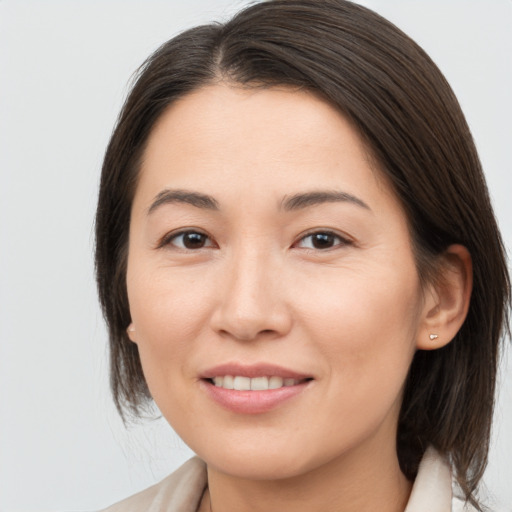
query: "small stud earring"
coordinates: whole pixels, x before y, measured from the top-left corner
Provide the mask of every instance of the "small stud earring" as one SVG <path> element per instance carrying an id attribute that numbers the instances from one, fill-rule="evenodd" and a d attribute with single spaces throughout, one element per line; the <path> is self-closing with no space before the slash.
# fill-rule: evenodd
<path id="1" fill-rule="evenodd" d="M 436 334 L 430 334 L 429 337 L 431 341 L 432 339 L 432 341 L 437 339 L 438 337 L 438 335 Z"/>

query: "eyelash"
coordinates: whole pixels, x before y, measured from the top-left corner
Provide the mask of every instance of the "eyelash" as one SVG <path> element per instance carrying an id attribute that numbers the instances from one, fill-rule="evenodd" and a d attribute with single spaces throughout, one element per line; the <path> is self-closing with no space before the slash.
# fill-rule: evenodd
<path id="1" fill-rule="evenodd" d="M 198 235 L 205 238 L 210 241 L 210 244 L 205 247 L 213 247 L 214 245 L 210 237 L 202 231 L 192 229 L 188 229 L 177 232 L 170 233 L 164 236 L 158 244 L 157 248 L 162 248 L 166 246 L 173 245 L 178 249 L 187 251 L 188 250 L 196 250 L 183 245 L 182 247 L 177 246 L 172 243 L 180 237 L 184 237 L 186 235 Z M 206 246 L 203 246 L 199 248 L 200 250 Z"/>
<path id="2" fill-rule="evenodd" d="M 333 231 L 325 229 L 327 230 L 316 230 L 308 233 L 300 237 L 291 247 L 296 247 L 310 251 L 317 251 L 324 252 L 345 246 L 353 245 L 353 241 L 350 240 Z M 216 245 L 207 234 L 199 230 L 187 229 L 165 235 L 158 244 L 157 248 L 161 248 L 172 245 L 177 249 L 185 251 L 192 251 L 206 248 L 215 247 Z M 337 240 L 337 243 L 327 248 L 309 247 L 297 247 L 308 238 L 311 239 L 314 235 L 328 237 L 332 240 Z M 179 237 L 184 237 L 186 235 L 198 235 L 211 243 L 197 248 L 186 247 L 184 243 L 177 247 L 174 243 Z"/>
<path id="3" fill-rule="evenodd" d="M 345 246 L 351 245 L 354 243 L 347 238 L 333 231 L 329 230 L 315 230 L 304 235 L 299 238 L 298 242 L 294 243 L 294 247 L 295 246 L 309 238 L 311 238 L 316 235 L 321 235 L 325 237 L 332 237 L 333 239 L 337 239 L 338 243 L 336 243 L 332 246 L 323 249 L 316 247 L 302 247 L 303 249 L 313 251 L 319 251 L 323 252 Z"/>

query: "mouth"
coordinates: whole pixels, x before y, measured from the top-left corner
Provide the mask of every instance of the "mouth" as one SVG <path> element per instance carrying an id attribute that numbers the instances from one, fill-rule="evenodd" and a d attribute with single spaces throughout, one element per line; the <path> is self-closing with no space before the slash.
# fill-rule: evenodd
<path id="1" fill-rule="evenodd" d="M 315 380 L 313 376 L 303 374 L 278 366 L 266 364 L 249 365 L 231 364 L 225 364 L 210 369 L 203 373 L 200 378 L 201 386 L 209 398 L 222 407 L 238 414 L 254 414 L 267 412 L 287 402 L 292 398 L 300 396 Z"/>
<path id="2" fill-rule="evenodd" d="M 310 376 L 302 379 L 289 378 L 285 378 L 276 375 L 268 376 L 247 377 L 240 375 L 223 375 L 207 379 L 205 379 L 216 387 L 222 388 L 227 390 L 246 391 L 263 391 L 281 389 L 279 388 L 294 386 L 313 380 Z"/>

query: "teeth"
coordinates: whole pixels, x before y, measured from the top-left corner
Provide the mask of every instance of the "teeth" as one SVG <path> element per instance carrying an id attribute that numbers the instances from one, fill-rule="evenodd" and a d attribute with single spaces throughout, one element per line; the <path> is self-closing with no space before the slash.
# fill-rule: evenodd
<path id="1" fill-rule="evenodd" d="M 231 389 L 243 391 L 254 390 L 252 391 L 257 391 L 273 389 L 278 389 L 284 386 L 291 386 L 299 384 L 300 381 L 292 378 L 286 378 L 284 379 L 278 376 L 266 376 L 250 378 L 242 376 L 233 376 L 227 375 L 225 376 L 217 376 L 212 379 L 215 386 L 224 388 L 225 389 Z"/>
<path id="2" fill-rule="evenodd" d="M 226 389 L 234 389 L 234 379 L 233 377 L 228 375 L 228 376 L 221 377 L 219 378 L 224 380 L 223 381 L 220 385 Z"/>
<path id="3" fill-rule="evenodd" d="M 251 390 L 268 390 L 269 388 L 269 379 L 266 377 L 257 377 L 251 379 Z"/>
<path id="4" fill-rule="evenodd" d="M 235 377 L 234 378 L 234 389 L 237 390 L 250 390 L 251 388 L 251 379 L 247 377 L 237 376 Z"/>
<path id="5" fill-rule="evenodd" d="M 273 376 L 269 378 L 269 389 L 277 389 L 283 386 L 283 380 L 281 377 L 275 376 Z"/>

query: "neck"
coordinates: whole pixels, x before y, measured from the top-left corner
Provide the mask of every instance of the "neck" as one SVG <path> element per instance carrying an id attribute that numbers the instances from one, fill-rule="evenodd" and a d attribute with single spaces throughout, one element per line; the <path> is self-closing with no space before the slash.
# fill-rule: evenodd
<path id="1" fill-rule="evenodd" d="M 403 512 L 407 503 L 412 485 L 400 471 L 395 446 L 382 447 L 382 443 L 370 443 L 364 447 L 343 455 L 299 476 L 276 480 L 248 480 L 224 473 L 208 467 L 208 490 L 200 510 L 216 512 L 274 512 L 286 510 L 298 512 L 368 512 L 378 510 L 382 512 Z"/>

